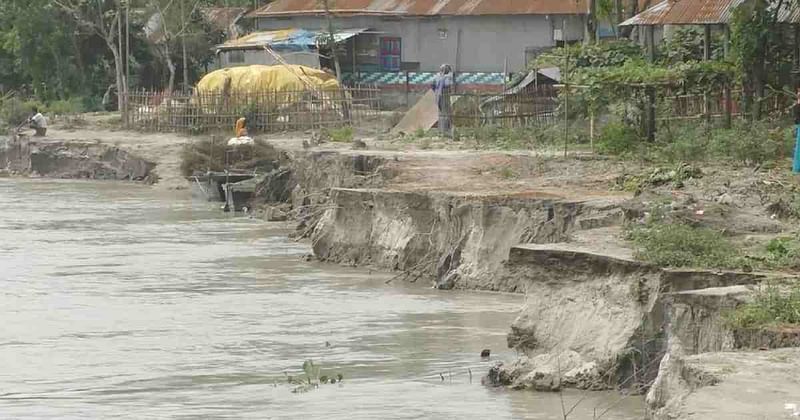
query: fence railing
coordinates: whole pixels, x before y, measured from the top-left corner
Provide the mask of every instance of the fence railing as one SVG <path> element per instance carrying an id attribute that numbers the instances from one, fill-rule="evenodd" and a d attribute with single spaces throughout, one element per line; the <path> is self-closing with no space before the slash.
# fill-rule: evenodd
<path id="1" fill-rule="evenodd" d="M 454 127 L 475 127 L 483 125 L 490 125 L 508 127 L 521 127 L 525 126 L 554 124 L 558 122 L 557 114 L 559 105 L 558 92 L 557 88 L 553 86 L 540 86 L 528 88 L 517 93 L 511 94 L 476 92 L 458 92 L 451 95 L 451 108 L 445 110 L 450 116 Z"/>
<path id="2" fill-rule="evenodd" d="M 247 117 L 249 130 L 259 132 L 297 131 L 356 124 L 378 116 L 380 112 L 380 97 L 378 89 L 371 87 L 355 87 L 332 90 L 272 91 L 239 94 L 205 93 L 170 93 L 146 91 L 130 92 L 125 99 L 128 106 L 127 123 L 131 128 L 158 131 L 182 131 L 201 132 L 232 129 L 237 119 Z"/>

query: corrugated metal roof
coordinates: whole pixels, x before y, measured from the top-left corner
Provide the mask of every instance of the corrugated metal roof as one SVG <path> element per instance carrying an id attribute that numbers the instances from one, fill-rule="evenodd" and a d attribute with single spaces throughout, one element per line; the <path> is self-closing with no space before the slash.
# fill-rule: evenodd
<path id="1" fill-rule="evenodd" d="M 234 40 L 228 41 L 216 47 L 217 51 L 229 50 L 260 49 L 268 45 L 276 49 L 287 49 L 300 50 L 315 47 L 319 38 L 327 33 L 323 31 L 314 31 L 303 29 L 291 28 L 289 29 L 255 32 Z M 369 29 L 364 28 L 346 29 L 337 30 L 334 36 L 336 42 L 341 42 Z"/>
<path id="2" fill-rule="evenodd" d="M 666 0 L 627 20 L 620 26 L 646 25 L 695 25 L 728 24 L 732 18 L 734 10 L 747 0 Z M 778 21 L 782 23 L 800 23 L 800 8 L 793 2 L 786 2 L 779 3 L 773 2 L 773 6 L 782 5 L 778 15 Z"/>
<path id="3" fill-rule="evenodd" d="M 336 0 L 331 9 L 332 13 L 355 15 L 400 15 L 419 16 L 442 15 L 520 15 L 543 14 L 585 14 L 587 10 L 587 0 L 582 0 Z M 247 17 L 260 17 L 307 14 L 320 14 L 325 13 L 318 0 L 276 0 L 250 13 Z"/>
<path id="4" fill-rule="evenodd" d="M 620 26 L 643 25 L 662 25 L 666 24 L 681 25 L 725 24 L 730 20 L 733 10 L 745 0 L 666 0 L 623 22 Z"/>
<path id="5" fill-rule="evenodd" d="M 795 2 L 789 2 L 789 4 L 784 4 L 782 9 L 779 11 L 778 18 L 779 22 L 783 23 L 796 24 L 800 24 L 800 6 Z"/>

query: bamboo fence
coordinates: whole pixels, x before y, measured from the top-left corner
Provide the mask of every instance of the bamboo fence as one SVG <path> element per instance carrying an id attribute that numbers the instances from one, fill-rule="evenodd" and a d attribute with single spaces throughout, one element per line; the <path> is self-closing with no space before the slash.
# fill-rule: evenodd
<path id="1" fill-rule="evenodd" d="M 141 90 L 129 93 L 127 97 L 129 113 L 127 122 L 131 128 L 150 131 L 176 131 L 205 132 L 231 129 L 238 118 L 247 117 L 248 129 L 253 132 L 268 132 L 297 131 L 357 124 L 380 116 L 380 101 L 379 90 L 373 87 L 359 87 L 331 90 L 273 91 L 241 94 L 201 93 L 167 93 Z"/>

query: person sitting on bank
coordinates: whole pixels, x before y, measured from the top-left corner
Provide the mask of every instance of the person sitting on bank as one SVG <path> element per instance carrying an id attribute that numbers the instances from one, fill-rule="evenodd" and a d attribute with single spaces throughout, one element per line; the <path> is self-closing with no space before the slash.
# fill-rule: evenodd
<path id="1" fill-rule="evenodd" d="M 33 110 L 34 115 L 29 118 L 28 121 L 31 128 L 35 130 L 35 136 L 42 137 L 46 135 L 47 127 L 47 120 L 39 110 L 36 106 Z"/>
<path id="2" fill-rule="evenodd" d="M 247 125 L 247 119 L 244 117 L 237 119 L 235 126 L 235 136 L 238 137 L 246 137 L 248 136 Z"/>

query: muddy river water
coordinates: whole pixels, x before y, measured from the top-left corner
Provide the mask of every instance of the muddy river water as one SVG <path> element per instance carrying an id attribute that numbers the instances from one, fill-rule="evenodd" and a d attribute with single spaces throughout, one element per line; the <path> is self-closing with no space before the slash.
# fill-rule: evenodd
<path id="1" fill-rule="evenodd" d="M 521 295 L 435 291 L 422 284 L 385 283 L 390 275 L 303 261 L 310 247 L 287 239 L 284 227 L 220 212 L 218 206 L 136 184 L 14 179 L 0 179 L 0 418 L 159 418 L 494 419 L 562 419 L 561 399 L 556 395 L 481 387 L 480 380 L 495 360 L 512 360 L 504 338 L 522 302 Z M 591 419 L 595 411 L 606 419 L 642 419 L 641 398 L 620 398 L 618 394 L 567 392 L 562 396 L 567 409 L 582 400 L 569 419 Z M 301 367 L 305 359 L 313 359 L 324 375 L 343 374 L 343 383 L 295 394 L 286 376 L 302 376 Z M 484 361 L 478 356 L 484 347 L 492 350 L 492 361 Z"/>

